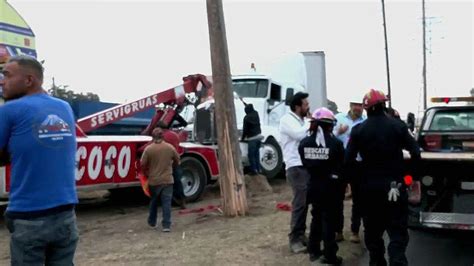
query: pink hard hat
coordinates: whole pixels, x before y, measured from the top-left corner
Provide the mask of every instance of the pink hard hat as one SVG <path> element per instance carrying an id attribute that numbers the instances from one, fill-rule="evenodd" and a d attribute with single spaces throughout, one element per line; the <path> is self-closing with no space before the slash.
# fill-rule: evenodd
<path id="1" fill-rule="evenodd" d="M 324 107 L 323 107 L 315 110 L 312 115 L 312 118 L 317 121 L 323 121 L 332 123 L 336 121 L 335 117 L 332 111 Z"/>

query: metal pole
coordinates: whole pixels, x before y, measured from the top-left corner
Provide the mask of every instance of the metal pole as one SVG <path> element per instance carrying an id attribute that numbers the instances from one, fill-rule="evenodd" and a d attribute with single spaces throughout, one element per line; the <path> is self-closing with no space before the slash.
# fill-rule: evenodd
<path id="1" fill-rule="evenodd" d="M 393 106 L 392 105 L 392 100 L 391 89 L 390 78 L 389 59 L 388 47 L 387 32 L 386 25 L 385 6 L 385 2 L 386 1 L 382 0 L 382 4 L 383 20 L 384 31 L 385 47 L 386 65 L 387 79 L 388 93 L 390 101 L 389 102 L 389 107 Z"/>
<path id="2" fill-rule="evenodd" d="M 427 85 L 426 74 L 427 70 L 426 61 L 426 26 L 425 7 L 425 0 L 422 0 L 422 13 L 423 19 L 422 17 L 423 33 L 423 74 L 422 72 L 423 78 L 423 105 L 425 111 L 427 108 Z"/>

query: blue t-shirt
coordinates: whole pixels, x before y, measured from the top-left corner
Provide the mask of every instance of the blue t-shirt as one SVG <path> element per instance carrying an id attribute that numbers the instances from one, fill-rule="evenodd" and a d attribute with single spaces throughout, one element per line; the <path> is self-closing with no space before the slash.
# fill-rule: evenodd
<path id="1" fill-rule="evenodd" d="M 350 114 L 346 113 L 340 113 L 335 116 L 337 120 L 337 124 L 334 128 L 333 132 L 336 137 L 343 142 L 344 148 L 347 148 L 352 128 L 356 125 L 365 121 L 366 117 L 364 115 L 354 120 L 351 118 Z M 337 134 L 337 133 L 339 129 L 343 124 L 348 126 L 348 130 L 344 133 L 340 135 Z"/>
<path id="2" fill-rule="evenodd" d="M 76 147 L 75 122 L 72 110 L 68 103 L 45 94 L 34 94 L 10 101 L 0 107 L 0 148 L 8 151 L 11 157 L 11 182 L 9 200 L 7 211 L 22 212 L 38 211 L 69 204 L 77 204 L 77 198 L 75 184 L 75 157 Z"/>

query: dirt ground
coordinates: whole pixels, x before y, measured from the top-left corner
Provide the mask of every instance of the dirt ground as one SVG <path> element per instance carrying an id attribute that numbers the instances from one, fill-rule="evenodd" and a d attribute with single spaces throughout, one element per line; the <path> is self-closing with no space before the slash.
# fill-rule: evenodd
<path id="1" fill-rule="evenodd" d="M 309 265 L 308 254 L 294 255 L 289 252 L 287 235 L 289 228 L 290 212 L 276 210 L 277 202 L 289 202 L 291 198 L 291 190 L 284 180 L 272 180 L 273 193 L 253 193 L 249 197 L 250 214 L 243 218 L 223 218 L 218 211 L 203 213 L 179 214 L 177 208 L 173 209 L 172 217 L 173 225 L 171 234 L 149 228 L 146 222 L 147 216 L 147 200 L 136 195 L 118 199 L 89 199 L 83 199 L 77 210 L 77 216 L 80 233 L 80 239 L 75 259 L 76 265 Z M 339 253 L 345 260 L 344 265 L 353 265 L 352 261 L 364 252 L 363 244 L 353 244 L 346 240 L 339 244 Z M 220 204 L 218 185 L 207 187 L 204 197 L 200 201 L 187 205 L 190 209 Z M 2 219 L 0 222 L 0 265 L 9 265 L 9 236 Z M 349 229 L 350 201 L 345 201 L 345 230 Z M 346 230 L 346 239 L 350 236 Z"/>

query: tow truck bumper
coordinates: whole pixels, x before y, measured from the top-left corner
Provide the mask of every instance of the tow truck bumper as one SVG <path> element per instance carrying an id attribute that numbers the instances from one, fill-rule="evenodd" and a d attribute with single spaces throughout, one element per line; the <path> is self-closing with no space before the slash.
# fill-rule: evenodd
<path id="1" fill-rule="evenodd" d="M 420 212 L 420 225 L 423 227 L 444 229 L 467 230 L 474 231 L 474 214 L 456 213 L 427 212 Z"/>

